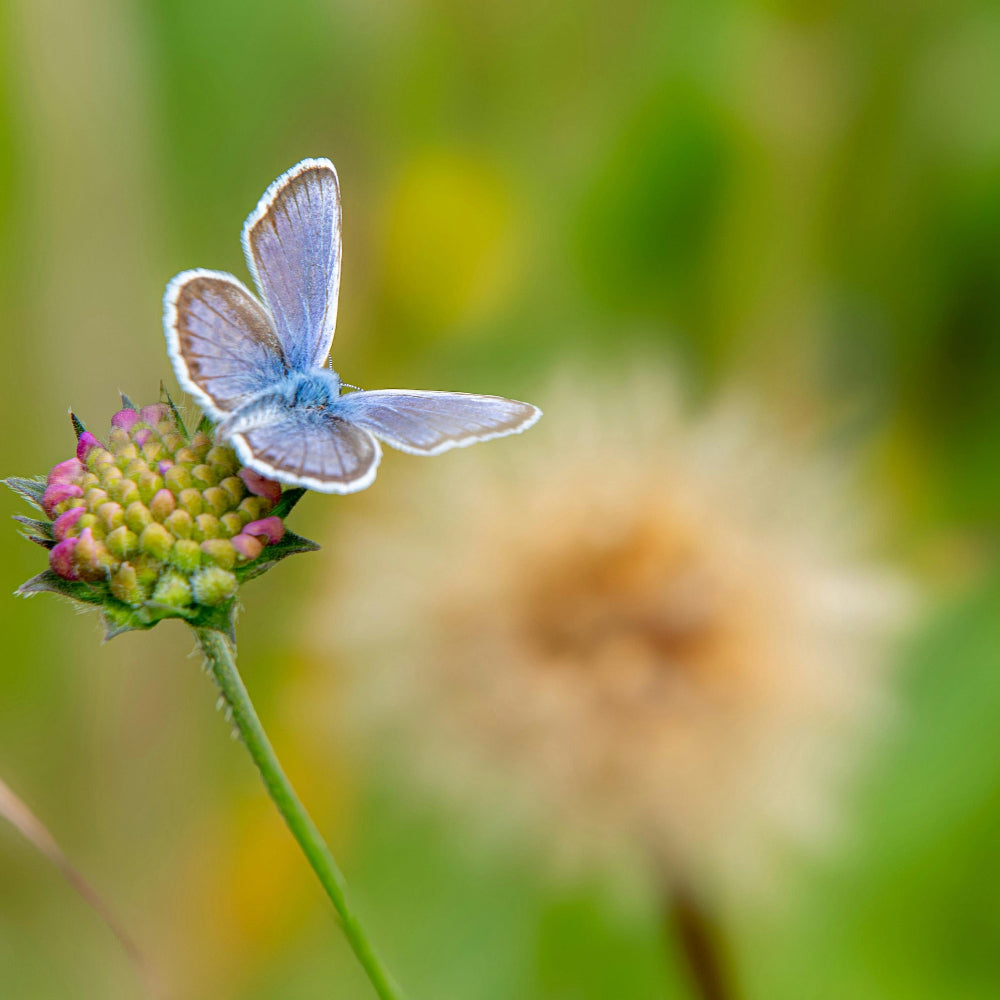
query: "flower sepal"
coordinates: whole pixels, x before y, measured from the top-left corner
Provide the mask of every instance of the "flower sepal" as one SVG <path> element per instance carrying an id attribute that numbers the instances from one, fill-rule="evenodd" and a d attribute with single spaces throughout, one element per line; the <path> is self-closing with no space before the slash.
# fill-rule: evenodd
<path id="1" fill-rule="evenodd" d="M 45 477 L 35 477 L 29 478 L 12 476 L 2 480 L 5 485 L 37 510 L 42 510 L 42 502 L 47 483 Z"/>
<path id="2" fill-rule="evenodd" d="M 14 520 L 21 525 L 20 532 L 23 537 L 48 549 L 53 548 L 57 541 L 54 535 L 51 522 L 20 515 L 14 515 Z"/>
<path id="3" fill-rule="evenodd" d="M 16 596 L 31 597 L 41 593 L 51 593 L 91 608 L 100 607 L 105 641 L 130 631 L 149 630 L 167 618 L 180 618 L 196 628 L 206 628 L 221 632 L 231 639 L 235 639 L 235 620 L 239 605 L 235 598 L 213 607 L 203 606 L 193 610 L 150 601 L 136 607 L 121 602 L 109 593 L 107 585 L 67 580 L 49 568 L 25 582 L 15 592 Z"/>
<path id="4" fill-rule="evenodd" d="M 267 546 L 259 558 L 233 570 L 237 578 L 241 584 L 257 577 L 270 570 L 280 561 L 290 556 L 307 552 L 317 551 L 320 547 L 316 542 L 286 530 L 282 539 L 278 542 Z"/>

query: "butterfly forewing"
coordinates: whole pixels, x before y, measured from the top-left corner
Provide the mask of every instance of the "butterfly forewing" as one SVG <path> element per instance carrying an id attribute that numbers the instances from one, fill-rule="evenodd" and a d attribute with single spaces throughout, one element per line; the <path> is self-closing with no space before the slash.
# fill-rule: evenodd
<path id="1" fill-rule="evenodd" d="M 336 319 L 341 257 L 341 209 L 338 179 L 333 165 L 326 159 L 306 159 L 274 181 L 244 225 L 243 242 L 245 255 L 261 296 L 273 316 L 275 329 L 291 367 L 302 372 L 324 363 L 332 342 Z"/>
<path id="2" fill-rule="evenodd" d="M 284 354 L 267 313 L 246 287 L 233 276 L 222 272 L 195 270 L 180 273 L 168 284 L 164 302 L 164 322 L 169 352 L 181 385 L 195 396 L 210 413 L 217 417 L 235 408 L 245 399 L 283 377 L 287 370 Z"/>
<path id="3" fill-rule="evenodd" d="M 541 412 L 530 404 L 499 397 L 464 393 L 393 390 L 351 392 L 337 400 L 334 411 L 396 448 L 421 455 L 434 455 L 450 449 L 523 431 L 537 421 Z"/>

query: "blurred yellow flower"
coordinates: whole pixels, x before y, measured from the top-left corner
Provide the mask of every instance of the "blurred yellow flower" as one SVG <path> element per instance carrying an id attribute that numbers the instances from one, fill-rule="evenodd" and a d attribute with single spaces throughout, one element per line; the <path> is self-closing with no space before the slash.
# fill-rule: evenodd
<path id="1" fill-rule="evenodd" d="M 513 249 L 513 201 L 506 184 L 486 160 L 437 149 L 412 160 L 402 172 L 386 207 L 385 238 L 385 296 L 402 318 L 422 329 L 444 331 L 482 315 L 502 299 L 511 279 L 515 259 Z"/>
<path id="2" fill-rule="evenodd" d="M 399 745 L 406 770 L 481 804 L 489 827 L 533 831 L 565 856 L 574 846 L 651 849 L 668 870 L 708 885 L 747 886 L 770 874 L 782 846 L 823 841 L 837 830 L 836 792 L 865 734 L 886 717 L 884 652 L 906 602 L 898 579 L 863 560 L 863 511 L 850 504 L 845 469 L 784 439 L 753 407 L 731 401 L 697 417 L 684 417 L 673 381 L 654 365 L 620 380 L 573 377 L 542 401 L 546 415 L 533 439 L 459 457 L 385 498 L 388 505 L 360 525 L 341 526 L 341 560 L 321 598 L 314 631 L 354 669 L 354 690 L 373 745 Z"/>

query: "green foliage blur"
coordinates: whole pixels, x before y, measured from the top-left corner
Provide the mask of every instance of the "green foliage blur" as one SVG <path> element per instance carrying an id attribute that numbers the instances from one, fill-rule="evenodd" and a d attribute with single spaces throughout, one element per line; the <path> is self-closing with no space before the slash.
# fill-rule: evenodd
<path id="1" fill-rule="evenodd" d="M 607 368 L 629 352 L 657 347 L 683 366 L 693 396 L 740 377 L 805 426 L 819 423 L 864 458 L 865 480 L 889 513 L 884 547 L 919 579 L 928 599 L 902 654 L 898 718 L 848 803 L 849 842 L 829 857 L 801 861 L 790 898 L 765 917 L 734 912 L 728 925 L 748 1000 L 988 999 L 1000 996 L 1000 579 L 995 562 L 1000 492 L 1000 8 L 983 0 L 713 2 L 478 0 L 1 0 L 0 7 L 0 413 L 2 474 L 38 474 L 72 453 L 69 405 L 100 432 L 124 391 L 144 404 L 173 382 L 159 325 L 162 287 L 177 270 L 198 265 L 244 274 L 239 225 L 271 179 L 304 156 L 329 156 L 339 169 L 344 200 L 344 269 L 335 359 L 343 378 L 358 385 L 451 388 L 527 397 L 567 357 Z M 122 916 L 176 996 L 248 1000 L 370 996 L 311 877 L 226 728 L 180 624 L 100 645 L 98 623 L 50 600 L 0 599 L 0 775 L 30 803 Z M 603 883 L 555 882 L 526 865 L 469 856 L 453 826 L 359 772 L 309 700 L 314 682 L 333 668 L 308 654 L 301 632 L 322 552 L 248 587 L 240 635 L 242 669 L 291 776 L 340 855 L 376 937 L 413 997 L 440 1000 L 639 1000 L 692 995 L 651 896 Z M 0 995 L 6 1000 L 105 1000 L 143 995 L 116 941 L 46 864 L 0 820 Z M 9 594 L 44 558 L 9 527 L 0 534 L 0 589 Z M 323 543 L 337 530 L 339 504 L 365 504 L 360 498 L 306 497 L 293 527 Z M 376 489 L 391 489 L 391 458 Z"/>

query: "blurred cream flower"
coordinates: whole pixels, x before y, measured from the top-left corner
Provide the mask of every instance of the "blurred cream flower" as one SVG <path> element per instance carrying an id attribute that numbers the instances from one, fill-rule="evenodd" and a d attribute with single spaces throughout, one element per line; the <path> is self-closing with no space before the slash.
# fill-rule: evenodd
<path id="1" fill-rule="evenodd" d="M 885 650 L 904 604 L 898 582 L 860 559 L 863 511 L 849 505 L 844 470 L 765 431 L 759 414 L 734 401 L 696 418 L 684 417 L 673 382 L 655 365 L 616 382 L 575 377 L 549 396 L 537 434 L 479 453 L 464 453 L 392 492 L 365 522 L 341 528 L 341 563 L 321 601 L 315 634 L 353 668 L 354 709 L 375 746 L 396 748 L 407 771 L 482 803 L 489 826 L 532 830 L 564 855 L 572 845 L 652 848 L 666 870 L 707 886 L 767 875 L 781 845 L 821 842 L 837 831 L 837 790 L 866 733 L 885 716 Z"/>

